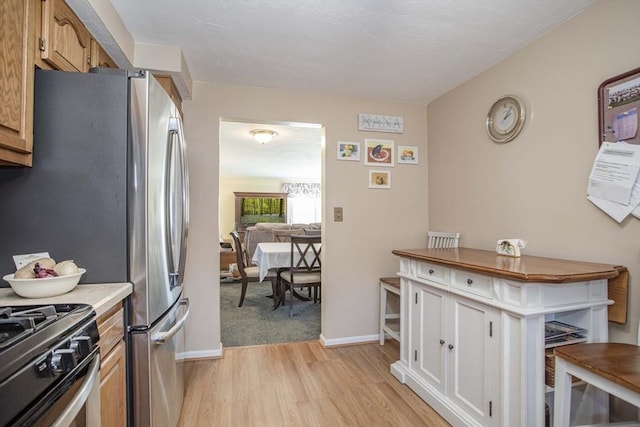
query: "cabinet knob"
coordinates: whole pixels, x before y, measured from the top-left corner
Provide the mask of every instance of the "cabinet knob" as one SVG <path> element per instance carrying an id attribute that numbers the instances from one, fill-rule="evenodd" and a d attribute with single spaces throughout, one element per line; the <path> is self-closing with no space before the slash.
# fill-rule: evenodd
<path id="1" fill-rule="evenodd" d="M 467 279 L 467 283 L 469 286 L 472 285 L 473 281 L 472 279 Z"/>
<path id="2" fill-rule="evenodd" d="M 433 269 L 429 269 L 429 274 L 433 274 L 434 272 L 434 270 Z"/>
<path id="3" fill-rule="evenodd" d="M 452 344 L 449 344 L 448 347 L 451 351 L 454 347 Z"/>
<path id="4" fill-rule="evenodd" d="M 446 342 L 442 339 L 439 341 L 440 345 L 444 345 L 445 343 Z"/>

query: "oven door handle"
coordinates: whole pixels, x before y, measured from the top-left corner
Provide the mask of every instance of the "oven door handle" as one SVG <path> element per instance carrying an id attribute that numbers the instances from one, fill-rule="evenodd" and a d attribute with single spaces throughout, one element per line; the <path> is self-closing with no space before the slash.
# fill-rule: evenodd
<path id="1" fill-rule="evenodd" d="M 92 392 L 97 389 L 99 394 L 99 376 L 100 360 L 99 353 L 96 353 L 94 359 L 88 368 L 88 372 L 81 387 L 71 401 L 66 407 L 62 413 L 51 426 L 54 427 L 65 427 L 71 425 L 71 424 L 85 404 L 89 403 L 88 401 Z M 99 399 L 97 403 L 99 405 Z"/>
<path id="2" fill-rule="evenodd" d="M 184 298 L 179 301 L 178 305 L 186 305 L 186 309 L 184 315 L 167 331 L 155 334 L 151 336 L 151 341 L 156 344 L 160 345 L 166 343 L 166 341 L 173 337 L 183 326 L 187 318 L 188 318 L 190 309 L 189 298 Z"/>

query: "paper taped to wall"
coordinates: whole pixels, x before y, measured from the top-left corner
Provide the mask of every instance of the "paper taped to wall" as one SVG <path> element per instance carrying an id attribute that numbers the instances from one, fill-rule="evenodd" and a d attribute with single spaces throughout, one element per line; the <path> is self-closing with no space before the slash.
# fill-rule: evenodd
<path id="1" fill-rule="evenodd" d="M 589 178 L 588 195 L 626 205 L 630 204 L 632 189 L 638 177 L 640 170 L 640 145 L 634 145 L 623 142 L 613 143 L 607 142 L 603 142 L 601 147 L 597 155 Z"/>
<path id="2" fill-rule="evenodd" d="M 589 200 L 619 223 L 631 213 L 640 218 L 640 145 L 630 144 L 623 142 L 614 143 L 610 142 L 603 142 L 594 163 L 589 179 L 589 183 L 587 191 Z"/>

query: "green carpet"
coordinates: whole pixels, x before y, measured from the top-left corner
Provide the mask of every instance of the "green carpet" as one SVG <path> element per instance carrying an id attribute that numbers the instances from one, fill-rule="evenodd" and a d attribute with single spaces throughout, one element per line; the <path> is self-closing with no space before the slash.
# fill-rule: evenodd
<path id="1" fill-rule="evenodd" d="M 272 309 L 273 300 L 265 296 L 271 295 L 271 283 L 267 281 L 260 283 L 249 283 L 246 296 L 242 307 L 238 307 L 241 290 L 241 283 L 222 280 L 220 286 L 221 340 L 224 347 L 232 347 L 312 340 L 318 340 L 320 333 L 321 305 L 317 303 L 294 300 L 293 316 L 289 318 L 289 307 L 280 306 L 276 311 Z M 287 292 L 287 305 L 289 296 Z M 302 292 L 306 295 L 306 289 Z"/>

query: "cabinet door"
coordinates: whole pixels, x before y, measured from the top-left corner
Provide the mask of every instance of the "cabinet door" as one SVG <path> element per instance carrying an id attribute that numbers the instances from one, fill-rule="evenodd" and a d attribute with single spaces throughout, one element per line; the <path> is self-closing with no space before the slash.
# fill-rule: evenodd
<path id="1" fill-rule="evenodd" d="M 156 79 L 169 95 L 172 100 L 182 115 L 181 105 L 182 101 L 181 97 L 175 85 L 171 76 L 167 75 L 163 75 L 153 74 Z"/>
<path id="2" fill-rule="evenodd" d="M 99 67 L 114 68 L 118 68 L 114 61 L 113 61 L 102 47 L 97 41 L 92 39 L 91 42 L 91 51 L 90 55 L 91 59 L 91 67 Z"/>
<path id="3" fill-rule="evenodd" d="M 449 361 L 448 380 L 448 397 L 483 425 L 492 425 L 492 419 L 499 419 L 495 414 L 497 409 L 498 399 L 492 396 L 492 384 L 500 382 L 497 372 L 496 366 L 499 362 L 498 340 L 496 336 L 498 315 L 496 310 L 473 301 L 451 295 L 448 304 L 448 318 L 449 336 L 447 347 Z"/>
<path id="4" fill-rule="evenodd" d="M 125 345 L 122 339 L 104 358 L 101 363 L 100 380 L 100 397 L 101 427 L 120 427 L 126 425 L 126 378 Z"/>
<path id="5" fill-rule="evenodd" d="M 41 58 L 56 69 L 68 71 L 88 72 L 90 65 L 90 48 L 91 38 L 87 29 L 63 0 L 42 0 L 42 37 L 38 44 L 41 52 Z"/>
<path id="6" fill-rule="evenodd" d="M 34 58 L 34 2 L 22 0 L 1 0 L 0 5 L 0 88 L 0 155 L 0 165 L 20 165 L 31 166 L 32 132 Z"/>
<path id="7" fill-rule="evenodd" d="M 444 394 L 447 394 L 446 385 L 447 354 L 446 349 L 446 306 L 447 294 L 432 288 L 413 283 L 411 297 L 411 352 L 409 356 L 412 370 Z"/>

